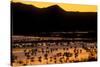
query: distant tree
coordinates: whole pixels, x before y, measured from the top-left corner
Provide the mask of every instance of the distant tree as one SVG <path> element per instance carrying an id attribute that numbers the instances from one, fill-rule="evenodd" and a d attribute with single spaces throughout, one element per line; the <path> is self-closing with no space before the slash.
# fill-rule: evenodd
<path id="1" fill-rule="evenodd" d="M 61 52 L 59 53 L 57 53 L 57 55 L 58 57 L 62 55 Z"/>
<path id="2" fill-rule="evenodd" d="M 45 48 L 48 49 L 50 47 Z"/>
<path id="3" fill-rule="evenodd" d="M 28 59 L 30 59 L 30 55 L 28 53 L 27 58 Z"/>
<path id="4" fill-rule="evenodd" d="M 57 62 L 58 61 L 54 61 L 55 65 Z"/>
<path id="5" fill-rule="evenodd" d="M 48 54 L 44 54 L 44 57 L 47 58 L 48 56 Z"/>
<path id="6" fill-rule="evenodd" d="M 61 63 L 63 63 L 62 58 L 60 58 L 59 61 Z"/>
<path id="7" fill-rule="evenodd" d="M 82 49 L 80 49 L 80 53 L 82 53 Z"/>
<path id="8" fill-rule="evenodd" d="M 67 51 L 69 48 L 66 48 Z"/>
<path id="9" fill-rule="evenodd" d="M 34 62 L 34 57 L 32 57 L 31 60 L 31 62 Z"/>
<path id="10" fill-rule="evenodd" d="M 52 61 L 52 57 L 50 57 L 50 63 Z"/>
<path id="11" fill-rule="evenodd" d="M 65 50 L 65 48 L 62 49 Z"/>
<path id="12" fill-rule="evenodd" d="M 24 63 L 22 61 L 18 61 L 19 65 L 20 64 Z"/>
<path id="13" fill-rule="evenodd" d="M 72 53 L 64 52 L 63 56 L 70 57 L 72 56 Z"/>
<path id="14" fill-rule="evenodd" d="M 42 56 L 38 57 L 38 61 L 41 62 L 42 61 L 42 57 L 40 57 Z"/>
<path id="15" fill-rule="evenodd" d="M 79 57 L 78 56 L 78 53 L 75 53 L 75 58 Z"/>
<path id="16" fill-rule="evenodd" d="M 54 60 L 56 61 L 57 60 L 55 56 Z"/>
<path id="17" fill-rule="evenodd" d="M 23 64 L 23 66 L 26 66 L 28 64 Z"/>

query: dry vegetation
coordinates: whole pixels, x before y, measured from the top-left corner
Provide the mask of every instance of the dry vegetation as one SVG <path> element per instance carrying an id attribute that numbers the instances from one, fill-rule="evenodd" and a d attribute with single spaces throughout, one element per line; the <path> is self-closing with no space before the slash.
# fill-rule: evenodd
<path id="1" fill-rule="evenodd" d="M 17 46 L 13 46 L 12 51 L 12 57 L 11 62 L 13 66 L 19 66 L 30 65 L 45 64 L 54 64 L 67 63 L 80 62 L 95 61 L 97 60 L 97 49 L 96 42 L 83 42 L 78 41 L 74 42 L 53 42 L 49 43 L 51 42 L 45 42 L 33 43 L 29 43 L 13 44 Z M 25 45 L 28 44 L 30 45 Z"/>

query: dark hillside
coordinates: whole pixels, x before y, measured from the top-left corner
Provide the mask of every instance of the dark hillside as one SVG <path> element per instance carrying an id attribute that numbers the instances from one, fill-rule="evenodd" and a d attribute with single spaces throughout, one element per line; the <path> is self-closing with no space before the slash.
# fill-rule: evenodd
<path id="1" fill-rule="evenodd" d="M 63 9 L 56 5 L 51 6 L 46 8 L 41 8 L 43 9 L 39 8 L 35 7 L 36 6 L 29 5 L 18 3 L 11 3 L 11 11 L 12 23 L 12 27 L 13 35 L 21 34 L 24 35 L 29 35 L 34 33 L 35 32 L 61 32 L 74 31 L 78 30 L 79 31 L 89 31 L 91 30 L 96 32 L 97 28 L 97 13 L 95 12 L 72 12 L 64 11 Z"/>

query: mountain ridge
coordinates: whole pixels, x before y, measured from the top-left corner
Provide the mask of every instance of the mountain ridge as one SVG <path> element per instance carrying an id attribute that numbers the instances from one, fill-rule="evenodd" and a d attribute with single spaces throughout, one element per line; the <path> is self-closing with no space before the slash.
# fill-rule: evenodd
<path id="1" fill-rule="evenodd" d="M 49 8 L 59 9 L 62 10 L 66 12 L 78 12 L 80 11 L 67 11 L 62 8 L 58 5 L 57 4 L 46 7 L 41 8 L 37 7 L 34 5 L 30 5 L 18 2 L 18 3 L 11 2 L 11 6 L 12 5 L 16 4 L 17 6 L 16 7 L 23 5 L 21 6 L 23 7 L 28 7 L 33 8 L 44 9 L 42 10 Z M 95 12 L 80 12 L 82 13 L 97 13 Z M 27 6 L 25 6 L 25 5 L 26 5 Z"/>
<path id="2" fill-rule="evenodd" d="M 20 3 L 11 3 L 11 13 L 13 26 L 12 24 L 13 32 L 13 34 L 30 34 L 36 32 L 54 32 L 59 31 L 57 32 L 63 31 L 61 32 L 68 31 L 73 30 L 71 31 L 79 30 L 83 31 L 84 30 L 92 30 L 96 31 L 97 29 L 97 13 L 95 12 L 69 12 L 64 10 L 58 6 L 56 5 L 50 6 L 47 8 L 38 8 L 34 6 L 30 5 L 28 5 Z"/>

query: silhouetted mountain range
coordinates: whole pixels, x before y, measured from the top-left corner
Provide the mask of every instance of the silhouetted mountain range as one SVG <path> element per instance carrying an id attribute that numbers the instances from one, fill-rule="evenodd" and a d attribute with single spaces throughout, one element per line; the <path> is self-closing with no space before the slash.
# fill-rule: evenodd
<path id="1" fill-rule="evenodd" d="M 38 8 L 34 6 L 30 5 L 28 5 L 20 3 L 11 3 L 11 9 L 12 25 L 12 31 L 14 35 L 19 34 L 27 35 L 32 34 L 35 32 L 58 32 L 62 31 L 60 32 L 64 31 L 62 32 L 71 31 L 77 31 L 75 30 L 82 31 L 91 31 L 89 30 L 97 31 L 97 13 L 95 12 L 72 12 L 66 11 L 61 8 L 57 5 L 55 5 L 45 8 Z"/>

